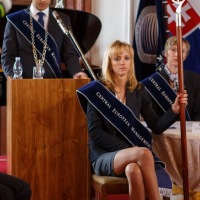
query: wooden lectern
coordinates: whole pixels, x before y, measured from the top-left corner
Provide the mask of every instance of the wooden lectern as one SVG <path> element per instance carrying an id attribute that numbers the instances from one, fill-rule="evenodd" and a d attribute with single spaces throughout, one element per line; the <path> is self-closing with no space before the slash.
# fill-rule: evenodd
<path id="1" fill-rule="evenodd" d="M 8 77 L 7 84 L 7 144 L 8 166 L 8 173 L 26 180 L 30 185 L 32 192 L 32 196 L 31 200 L 86 200 L 90 199 L 90 173 L 87 144 L 88 140 L 86 117 L 79 104 L 76 94 L 76 89 L 81 87 L 86 84 L 89 83 L 90 79 L 33 79 L 28 79 L 14 80 Z"/>

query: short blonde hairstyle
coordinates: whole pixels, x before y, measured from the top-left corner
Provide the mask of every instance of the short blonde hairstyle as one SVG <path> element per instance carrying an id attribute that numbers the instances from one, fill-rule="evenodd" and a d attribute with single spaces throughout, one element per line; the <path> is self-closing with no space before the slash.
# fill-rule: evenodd
<path id="1" fill-rule="evenodd" d="M 167 52 L 172 46 L 177 45 L 178 41 L 177 37 L 175 36 L 171 36 L 173 37 L 169 37 L 166 42 L 165 45 L 165 47 L 164 50 L 166 54 Z M 190 44 L 189 43 L 186 39 L 182 38 L 182 41 L 185 45 L 186 43 L 186 55 L 188 55 L 190 50 Z"/>
<path id="2" fill-rule="evenodd" d="M 121 54 L 124 49 L 128 50 L 129 54 L 130 52 L 130 56 L 131 64 L 130 69 L 128 73 L 128 77 L 127 84 L 130 91 L 132 91 L 139 85 L 140 85 L 137 80 L 135 75 L 134 58 L 134 51 L 132 47 L 128 43 L 119 41 L 120 40 L 117 40 L 112 43 L 112 44 L 108 46 L 104 54 L 102 66 L 102 74 L 101 78 L 106 87 L 110 90 L 114 92 L 115 91 L 115 87 L 114 82 L 113 72 L 111 69 L 111 58 L 114 56 Z"/>

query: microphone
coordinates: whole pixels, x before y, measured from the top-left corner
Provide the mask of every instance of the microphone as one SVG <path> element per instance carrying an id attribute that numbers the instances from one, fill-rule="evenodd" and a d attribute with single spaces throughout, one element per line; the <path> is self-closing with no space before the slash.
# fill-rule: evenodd
<path id="1" fill-rule="evenodd" d="M 57 22 L 64 33 L 65 34 L 69 37 L 74 46 L 78 53 L 81 57 L 82 58 L 85 65 L 91 74 L 94 79 L 94 80 L 98 80 L 97 79 L 94 73 L 90 67 L 86 59 L 85 58 L 81 49 L 73 34 L 70 29 L 70 27 L 66 27 L 66 26 L 56 11 L 53 11 L 52 13 Z"/>
<path id="2" fill-rule="evenodd" d="M 68 34 L 69 30 L 67 26 L 66 28 L 66 26 L 56 11 L 53 11 L 52 13 L 58 24 L 62 30 L 65 34 Z"/>

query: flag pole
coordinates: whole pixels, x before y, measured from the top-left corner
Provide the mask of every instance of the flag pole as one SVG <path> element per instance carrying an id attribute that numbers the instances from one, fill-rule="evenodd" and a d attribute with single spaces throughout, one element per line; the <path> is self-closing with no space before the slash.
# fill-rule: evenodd
<path id="1" fill-rule="evenodd" d="M 186 122 L 185 109 L 185 105 L 182 103 L 180 103 L 180 115 L 181 135 L 181 140 L 182 160 L 182 168 L 183 184 L 183 188 L 184 200 L 189 200 L 189 190 L 188 171 L 187 145 L 186 130 Z M 183 48 L 182 43 L 182 31 L 181 12 L 181 7 L 185 0 L 180 1 L 178 0 L 171 0 L 176 4 L 178 4 L 178 6 L 176 10 L 176 29 L 177 41 L 178 61 L 178 69 L 179 89 L 179 93 L 183 93 L 184 89 L 184 84 L 183 65 L 183 57 L 182 52 Z"/>

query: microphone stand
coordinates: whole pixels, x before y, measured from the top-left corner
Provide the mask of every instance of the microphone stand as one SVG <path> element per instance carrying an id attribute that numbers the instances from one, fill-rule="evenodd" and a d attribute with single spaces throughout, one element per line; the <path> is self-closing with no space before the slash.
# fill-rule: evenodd
<path id="1" fill-rule="evenodd" d="M 69 27 L 66 27 L 65 31 L 64 32 L 70 39 L 74 45 L 77 50 L 78 53 L 82 59 L 84 64 L 89 72 L 90 72 L 91 75 L 94 80 L 97 80 L 97 78 L 90 66 L 85 58 L 81 49 L 79 45 L 74 36 Z"/>
<path id="2" fill-rule="evenodd" d="M 85 58 L 81 49 L 73 34 L 70 29 L 70 27 L 65 25 L 60 17 L 56 11 L 52 11 L 54 12 L 52 13 L 57 22 L 64 33 L 65 34 L 68 36 L 76 49 L 78 53 L 81 57 L 87 69 L 90 73 L 93 79 L 96 80 L 97 80 L 97 79 L 93 71 Z"/>

